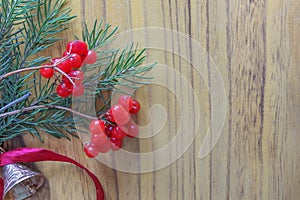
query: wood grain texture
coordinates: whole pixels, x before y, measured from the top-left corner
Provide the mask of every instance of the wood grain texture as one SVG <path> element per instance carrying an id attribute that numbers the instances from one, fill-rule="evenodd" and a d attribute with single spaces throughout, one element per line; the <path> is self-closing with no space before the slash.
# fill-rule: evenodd
<path id="1" fill-rule="evenodd" d="M 210 122 L 211 102 L 210 104 L 209 86 L 190 64 L 184 62 L 176 56 L 165 52 L 147 51 L 148 61 L 155 61 L 172 67 L 188 78 L 199 96 L 201 112 L 201 120 L 197 136 L 189 149 L 175 162 L 169 166 L 151 173 L 133 174 L 116 171 L 95 160 L 87 159 L 83 153 L 81 141 L 76 139 L 69 141 L 55 139 L 44 134 L 45 143 L 42 144 L 30 136 L 23 137 L 27 147 L 44 147 L 72 157 L 85 165 L 98 176 L 102 183 L 108 200 L 172 199 L 282 199 L 297 200 L 300 195 L 300 133 L 300 97 L 299 93 L 300 83 L 300 58 L 299 54 L 300 34 L 300 2 L 295 0 L 252 0 L 248 1 L 228 0 L 171 0 L 167 1 L 157 0 L 129 0 L 117 1 L 82 0 L 69 3 L 78 17 L 68 32 L 62 34 L 63 42 L 48 52 L 54 57 L 60 54 L 66 42 L 73 39 L 72 34 L 80 34 L 83 20 L 92 25 L 94 19 L 102 19 L 115 26 L 121 31 L 142 27 L 159 27 L 172 29 L 184 33 L 200 43 L 213 59 L 218 67 L 225 84 L 227 99 L 227 116 L 224 128 L 218 142 L 209 155 L 202 159 L 198 159 L 198 153 Z M 71 165 L 48 162 L 35 164 L 48 178 L 47 188 L 31 199 L 87 199 L 95 199 L 95 191 L 91 181 L 82 171 Z M 159 134 L 151 139 L 127 141 L 125 145 L 133 151 L 149 152 L 166 145 L 176 132 L 180 121 L 180 108 L 175 96 L 169 93 L 166 88 L 155 86 L 148 86 L 137 91 L 136 97 L 146 106 L 158 103 L 164 105 L 170 120 Z M 146 114 L 139 114 L 138 118 L 139 124 L 147 124 L 149 120 Z M 209 63 L 205 67 L 205 77 L 211 79 Z M 179 84 L 176 89 L 181 95 L 186 95 L 184 90 Z M 161 115 L 155 112 L 154 117 Z"/>

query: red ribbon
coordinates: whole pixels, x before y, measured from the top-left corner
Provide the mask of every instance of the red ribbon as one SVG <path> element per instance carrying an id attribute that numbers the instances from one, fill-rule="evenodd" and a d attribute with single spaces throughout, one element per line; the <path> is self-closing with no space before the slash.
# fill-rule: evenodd
<path id="1" fill-rule="evenodd" d="M 103 200 L 104 198 L 104 193 L 100 182 L 96 176 L 86 168 L 82 165 L 74 160 L 68 157 L 45 149 L 39 148 L 19 148 L 14 150 L 6 152 L 0 155 L 0 166 L 4 166 L 9 164 L 20 163 L 36 162 L 45 161 L 55 161 L 66 162 L 71 163 L 77 166 L 86 171 L 86 172 L 92 179 L 95 185 L 96 189 L 96 199 L 99 200 Z M 2 200 L 3 194 L 3 181 L 1 178 L 0 183 L 0 197 Z"/>

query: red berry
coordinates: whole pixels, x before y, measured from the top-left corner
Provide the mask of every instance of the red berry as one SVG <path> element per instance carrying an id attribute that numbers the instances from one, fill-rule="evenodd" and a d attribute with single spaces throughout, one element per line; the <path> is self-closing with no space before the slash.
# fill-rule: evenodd
<path id="1" fill-rule="evenodd" d="M 89 128 L 90 132 L 92 135 L 95 134 L 100 134 L 104 133 L 105 127 L 105 125 L 103 121 L 101 120 L 93 120 L 90 124 Z"/>
<path id="2" fill-rule="evenodd" d="M 113 116 L 112 111 L 110 108 L 105 114 L 105 116 L 107 119 L 109 121 L 113 123 L 115 123 L 115 120 Z"/>
<path id="3" fill-rule="evenodd" d="M 140 104 L 137 100 L 133 100 L 132 102 L 132 106 L 130 108 L 129 112 L 133 114 L 139 113 L 138 112 L 140 109 Z"/>
<path id="4" fill-rule="evenodd" d="M 139 133 L 139 129 L 137 125 L 133 122 L 130 122 L 124 126 L 121 127 L 122 130 L 126 133 L 127 133 L 127 136 L 130 137 L 137 137 Z"/>
<path id="5" fill-rule="evenodd" d="M 129 128 L 128 138 L 129 137 L 137 137 L 139 133 L 139 129 L 137 125 L 133 123 L 132 123 Z"/>
<path id="6" fill-rule="evenodd" d="M 47 78 L 51 78 L 54 74 L 54 69 L 51 67 L 44 67 L 46 68 L 42 68 L 40 69 L 40 73 L 43 77 Z M 48 65 L 43 65 L 46 66 L 50 66 Z"/>
<path id="7" fill-rule="evenodd" d="M 86 55 L 80 55 L 82 61 L 84 61 L 86 59 Z"/>
<path id="8" fill-rule="evenodd" d="M 110 144 L 110 146 L 113 151 L 120 150 L 118 149 L 122 148 L 122 140 L 118 140 L 118 139 L 114 137 L 110 137 L 111 146 Z"/>
<path id="9" fill-rule="evenodd" d="M 104 143 L 100 146 L 96 147 L 98 148 L 100 153 L 105 153 L 109 151 L 110 147 L 110 143 L 109 139 L 106 139 Z"/>
<path id="10" fill-rule="evenodd" d="M 85 57 L 87 55 L 88 51 L 88 47 L 86 43 L 82 41 L 78 40 L 74 40 L 76 41 L 72 41 L 68 43 L 66 47 L 66 51 L 70 53 L 74 53 L 78 54 L 82 57 Z"/>
<path id="11" fill-rule="evenodd" d="M 114 128 L 114 126 L 110 124 L 106 124 L 105 127 L 105 133 L 109 138 L 111 136 L 112 132 L 112 131 Z"/>
<path id="12" fill-rule="evenodd" d="M 58 84 L 56 91 L 59 96 L 65 98 L 69 96 L 72 92 L 72 87 L 71 89 L 70 85 L 67 84 L 63 82 L 63 84 L 62 82 L 59 86 Z"/>
<path id="13" fill-rule="evenodd" d="M 70 53 L 67 51 L 66 51 L 61 55 L 64 57 L 69 55 Z"/>
<path id="14" fill-rule="evenodd" d="M 132 107 L 132 103 L 133 101 L 131 97 L 127 95 L 123 95 L 119 98 L 118 103 L 120 105 L 124 108 L 125 108 L 126 111 L 129 111 Z"/>
<path id="15" fill-rule="evenodd" d="M 77 85 L 81 84 L 84 78 L 84 73 L 82 71 L 78 70 L 73 70 L 69 73 L 68 74 L 68 75 L 71 79 L 72 77 L 72 79 L 76 85 Z M 65 82 L 71 84 L 70 80 L 65 76 L 63 76 L 62 79 Z"/>
<path id="16" fill-rule="evenodd" d="M 84 86 L 81 84 L 77 85 L 75 85 L 73 86 L 73 90 L 72 95 L 78 97 L 83 95 L 84 93 Z"/>
<path id="17" fill-rule="evenodd" d="M 97 53 L 95 51 L 91 50 L 89 50 L 87 55 L 84 61 L 86 64 L 92 64 L 96 63 L 97 59 Z"/>
<path id="18" fill-rule="evenodd" d="M 62 58 L 54 58 L 51 60 L 51 64 L 54 64 L 60 60 Z"/>
<path id="19" fill-rule="evenodd" d="M 82 71 L 78 70 L 74 70 L 68 75 L 72 75 L 71 76 L 76 78 L 75 83 L 78 82 L 76 83 L 81 83 L 83 81 L 84 77 L 84 73 Z"/>
<path id="20" fill-rule="evenodd" d="M 97 147 L 102 146 L 106 141 L 107 143 L 107 136 L 103 133 L 99 133 L 101 134 L 92 134 L 91 138 L 91 142 L 97 146 Z"/>
<path id="21" fill-rule="evenodd" d="M 66 85 L 67 89 L 71 90 L 72 92 L 73 88 L 73 84 L 69 84 L 68 82 L 61 82 L 64 83 Z"/>
<path id="22" fill-rule="evenodd" d="M 126 136 L 127 134 L 122 130 L 121 129 L 119 126 L 116 126 L 112 131 L 111 137 L 117 138 L 119 140 L 123 140 Z"/>
<path id="23" fill-rule="evenodd" d="M 112 115 L 115 121 L 118 125 L 125 125 L 129 120 L 130 116 L 128 112 L 128 111 L 125 110 L 122 106 L 118 105 L 114 105 L 111 109 Z"/>
<path id="24" fill-rule="evenodd" d="M 99 152 L 99 151 L 93 143 L 89 142 L 85 144 L 84 147 L 84 151 L 86 155 L 90 158 L 93 158 L 97 156 Z"/>
<path id="25" fill-rule="evenodd" d="M 70 60 L 66 60 L 61 63 L 57 65 L 59 66 L 56 66 L 63 71 L 63 72 L 68 73 L 72 71 L 72 66 L 70 62 L 68 61 Z"/>
<path id="26" fill-rule="evenodd" d="M 74 53 L 70 55 L 71 57 L 67 60 L 72 67 L 73 68 L 80 68 L 82 65 L 82 60 L 80 55 Z"/>

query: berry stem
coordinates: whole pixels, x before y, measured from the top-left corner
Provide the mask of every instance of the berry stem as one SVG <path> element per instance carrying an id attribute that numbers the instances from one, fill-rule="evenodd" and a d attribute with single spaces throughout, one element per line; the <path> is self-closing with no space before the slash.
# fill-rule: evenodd
<path id="1" fill-rule="evenodd" d="M 0 77 L 0 82 L 4 79 L 10 76 L 23 72 L 37 70 L 44 68 L 48 67 L 47 68 L 55 67 L 55 65 L 50 65 L 48 66 L 38 66 L 26 68 L 21 69 L 13 71 L 10 72 L 1 76 Z"/>
<path id="2" fill-rule="evenodd" d="M 38 105 L 36 106 L 32 106 L 22 109 L 13 111 L 0 114 L 0 118 L 6 118 L 8 116 L 14 115 L 19 113 L 31 111 L 31 110 L 44 108 L 57 109 L 65 110 L 72 113 L 85 118 L 93 120 L 98 119 L 97 117 L 94 117 L 87 115 L 84 114 L 69 108 L 60 106 L 53 105 L 49 106 L 42 105 Z"/>
<path id="3" fill-rule="evenodd" d="M 0 113 L 4 111 L 10 107 L 14 106 L 14 105 L 24 101 L 29 98 L 32 94 L 33 93 L 29 92 L 27 93 L 21 97 L 13 101 L 1 108 L 0 109 Z"/>
<path id="4" fill-rule="evenodd" d="M 43 66 L 45 65 L 39 66 L 31 67 L 19 69 L 0 76 L 0 82 L 4 79 L 10 76 L 24 72 L 29 71 L 38 70 L 44 68 L 53 68 L 57 69 L 57 65 L 63 62 L 69 58 L 70 58 L 70 55 L 68 55 L 64 57 L 63 58 L 56 62 L 52 65 Z M 61 73 L 60 70 L 59 72 Z"/>
<path id="5" fill-rule="evenodd" d="M 59 68 L 58 67 L 54 67 L 54 69 L 63 75 L 70 81 L 73 86 L 75 86 L 75 84 L 71 77 L 66 73 Z"/>

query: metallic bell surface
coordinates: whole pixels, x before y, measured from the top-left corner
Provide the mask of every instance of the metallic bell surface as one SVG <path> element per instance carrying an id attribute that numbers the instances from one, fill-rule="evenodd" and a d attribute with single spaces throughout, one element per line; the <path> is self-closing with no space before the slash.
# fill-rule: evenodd
<path id="1" fill-rule="evenodd" d="M 43 175 L 39 173 L 33 171 L 23 165 L 19 164 L 8 164 L 10 165 L 3 166 L 1 171 L 2 173 L 2 177 L 4 181 L 4 192 L 3 199 L 23 200 L 31 196 L 36 193 L 39 188 L 43 185 L 45 179 Z"/>

